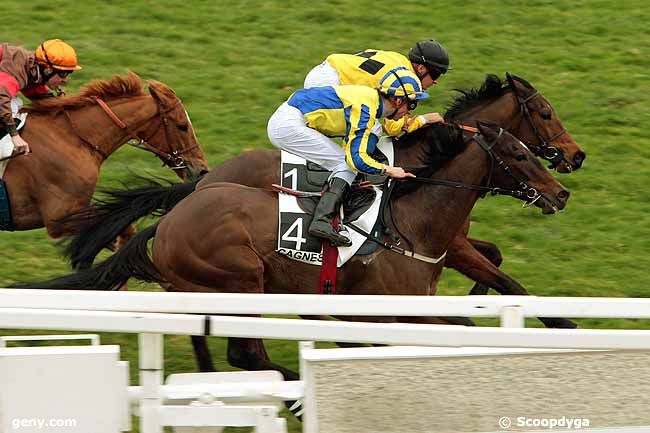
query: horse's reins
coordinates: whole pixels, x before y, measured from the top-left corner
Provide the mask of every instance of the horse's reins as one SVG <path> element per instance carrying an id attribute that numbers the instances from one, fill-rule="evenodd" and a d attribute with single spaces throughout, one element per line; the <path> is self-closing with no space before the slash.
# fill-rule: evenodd
<path id="1" fill-rule="evenodd" d="M 99 154 L 103 160 L 107 159 L 110 155 L 105 152 L 97 145 L 91 142 L 87 139 L 80 133 L 79 129 L 76 124 L 69 111 L 64 109 L 64 113 L 74 133 L 93 151 Z"/>
<path id="2" fill-rule="evenodd" d="M 491 158 L 491 163 L 490 172 L 488 176 L 487 186 L 470 184 L 466 184 L 461 182 L 438 179 L 433 179 L 425 177 L 413 177 L 405 178 L 405 180 L 433 185 L 437 185 L 471 190 L 483 193 L 483 196 L 488 193 L 492 195 L 506 195 L 522 199 L 536 199 L 539 194 L 535 188 L 528 186 L 525 182 L 518 180 L 512 172 L 511 168 L 505 163 L 501 157 L 492 151 L 493 147 L 503 135 L 504 129 L 500 127 L 498 135 L 492 143 L 488 143 L 484 140 L 482 135 L 478 133 L 478 129 L 464 125 L 456 125 L 462 130 L 474 133 L 472 140 L 476 142 Z M 505 171 L 507 175 L 513 178 L 520 187 L 517 189 L 509 189 L 490 186 L 492 174 L 495 163 Z"/>
<path id="3" fill-rule="evenodd" d="M 535 188 L 530 187 L 524 182 L 518 180 L 510 168 L 500 156 L 491 150 L 503 135 L 504 129 L 500 127 L 497 137 L 491 143 L 487 143 L 477 129 L 468 125 L 454 124 L 460 129 L 473 134 L 472 138 L 490 157 L 491 161 L 490 172 L 488 176 L 487 186 L 470 184 L 460 182 L 422 177 L 412 177 L 404 178 L 405 181 L 409 181 L 441 186 L 466 189 L 481 192 L 484 197 L 488 192 L 492 195 L 507 195 L 519 198 L 529 199 L 531 204 L 538 200 L 541 196 Z M 376 236 L 361 229 L 352 223 L 347 223 L 349 227 L 383 247 L 396 253 L 429 263 L 438 264 L 446 257 L 446 251 L 439 257 L 433 258 L 416 253 L 412 248 L 412 244 L 407 238 L 407 243 L 411 246 L 410 250 L 399 247 L 400 239 L 397 239 L 397 245 L 383 240 Z M 519 189 L 515 190 L 489 186 L 494 168 L 495 162 L 511 177 L 518 183 Z M 388 227 L 384 220 L 383 208 L 390 205 L 390 198 L 398 182 L 387 179 L 387 189 L 385 194 L 382 198 L 383 206 L 381 206 L 381 219 L 384 227 Z M 399 234 L 404 238 L 397 228 L 391 210 L 391 219 Z"/>
<path id="4" fill-rule="evenodd" d="M 24 155 L 28 153 L 31 153 L 31 151 L 29 152 L 24 151 L 22 152 L 1 158 L 0 157 L 0 162 L 3 162 L 7 160 L 13 159 L 20 156 Z"/>
<path id="5" fill-rule="evenodd" d="M 163 152 L 153 146 L 148 142 L 158 131 L 162 127 L 168 123 L 167 114 L 182 102 L 179 100 L 173 105 L 165 110 L 161 110 L 160 106 L 158 106 L 158 114 L 161 119 L 160 127 L 154 131 L 149 137 L 142 137 L 137 134 L 116 115 L 106 103 L 106 102 L 99 98 L 94 98 L 95 101 L 115 124 L 127 133 L 127 136 L 139 142 L 133 146 L 155 154 L 162 159 L 164 163 L 174 170 L 185 168 L 185 162 L 181 155 L 199 146 L 196 144 L 180 150 L 174 149 L 172 145 L 168 143 L 169 147 L 170 153 Z"/>
<path id="6" fill-rule="evenodd" d="M 536 189 L 528 186 L 525 182 L 518 180 L 508 165 L 496 154 L 492 152 L 492 148 L 502 136 L 504 131 L 501 127 L 497 138 L 491 143 L 487 144 L 480 134 L 477 128 L 459 123 L 454 123 L 459 129 L 474 134 L 472 138 L 489 156 L 491 160 L 490 172 L 488 176 L 487 186 L 467 184 L 460 182 L 422 177 L 410 177 L 403 180 L 435 185 L 478 191 L 484 196 L 488 193 L 492 195 L 507 195 L 522 199 L 528 199 L 527 205 L 531 205 L 541 197 Z M 550 161 L 554 169 L 560 162 L 565 161 L 570 170 L 570 164 L 564 157 L 563 152 L 550 144 L 568 131 L 564 128 L 547 140 L 542 136 L 533 119 L 527 104 L 530 100 L 539 95 L 538 91 L 524 98 L 517 93 L 515 85 L 511 84 L 512 89 L 518 100 L 523 117 L 528 123 L 539 142 L 534 154 Z M 446 250 L 439 258 L 432 258 L 404 249 L 364 231 L 353 224 L 347 223 L 351 228 L 388 250 L 429 263 L 437 264 L 445 258 Z M 518 183 L 519 189 L 507 189 L 489 186 L 494 168 L 496 162 L 511 177 Z M 385 200 L 390 207 L 390 197 L 397 183 L 393 181 L 387 188 Z M 384 227 L 388 227 L 384 220 L 383 207 L 381 217 Z M 395 228 L 399 231 L 391 215 L 391 219 Z M 397 238 L 397 245 L 401 240 Z M 543 149 L 542 153 L 537 149 Z M 406 240 L 412 247 L 412 243 Z"/>

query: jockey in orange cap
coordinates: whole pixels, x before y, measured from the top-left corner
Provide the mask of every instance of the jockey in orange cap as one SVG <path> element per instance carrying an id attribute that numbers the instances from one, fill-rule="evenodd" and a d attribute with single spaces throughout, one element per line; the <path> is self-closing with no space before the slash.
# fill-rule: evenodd
<path id="1" fill-rule="evenodd" d="M 68 44 L 58 39 L 53 39 L 44 42 L 33 52 L 7 44 L 0 44 L 0 137 L 10 133 L 14 147 L 14 154 L 29 152 L 29 144 L 18 135 L 14 118 L 22 106 L 22 100 L 16 96 L 19 91 L 32 100 L 53 95 L 51 91 L 61 94 L 60 86 L 66 83 L 70 73 L 81 68 L 77 63 L 76 51 Z"/>

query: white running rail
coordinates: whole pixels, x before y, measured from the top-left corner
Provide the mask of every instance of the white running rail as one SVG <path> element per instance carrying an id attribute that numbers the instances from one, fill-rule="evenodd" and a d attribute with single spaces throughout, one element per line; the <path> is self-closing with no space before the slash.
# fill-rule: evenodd
<path id="1" fill-rule="evenodd" d="M 348 342 L 449 347 L 497 347 L 510 348 L 650 350 L 650 330 L 559 330 L 522 328 L 527 317 L 605 318 L 650 318 L 650 299 L 608 298 L 553 298 L 498 296 L 431 297 L 281 295 L 68 291 L 0 289 L 0 328 L 15 329 L 48 329 L 89 332 L 122 332 L 139 334 L 140 387 L 131 391 L 140 401 L 141 433 L 161 433 L 163 426 L 173 423 L 171 412 L 183 412 L 176 407 L 165 413 L 162 400 L 163 334 Z M 501 319 L 502 328 L 396 323 L 392 324 L 268 318 L 233 317 L 240 314 L 285 315 L 426 316 L 496 317 Z"/>

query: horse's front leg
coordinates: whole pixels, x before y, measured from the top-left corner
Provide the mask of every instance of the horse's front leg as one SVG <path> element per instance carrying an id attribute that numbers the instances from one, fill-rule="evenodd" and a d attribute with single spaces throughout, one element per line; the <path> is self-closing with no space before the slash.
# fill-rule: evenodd
<path id="1" fill-rule="evenodd" d="M 449 247 L 445 263 L 445 266 L 454 269 L 473 280 L 482 285 L 493 288 L 502 294 L 515 295 L 527 295 L 529 294 L 524 287 L 511 277 L 499 270 L 497 266 L 502 262 L 501 255 L 496 245 L 484 241 L 472 240 L 459 233 L 452 241 Z M 487 290 L 483 291 L 474 289 L 469 294 L 487 294 Z M 475 243 L 480 249 L 475 248 Z"/>
<path id="2" fill-rule="evenodd" d="M 228 340 L 228 347 L 227 351 L 228 361 L 230 365 L 249 371 L 274 370 L 279 371 L 285 379 L 290 381 L 299 380 L 299 375 L 295 372 L 272 362 L 266 351 L 263 340 L 259 339 L 243 338 L 238 338 L 230 337 Z M 300 420 L 301 416 L 302 405 L 294 401 L 285 401 L 285 406 Z"/>
<path id="3" fill-rule="evenodd" d="M 200 372 L 215 372 L 216 370 L 210 354 L 209 349 L 207 343 L 207 338 L 204 336 L 191 336 L 191 340 L 197 363 Z"/>
<path id="4" fill-rule="evenodd" d="M 237 367 L 248 371 L 275 370 L 280 372 L 286 380 L 299 380 L 299 376 L 296 372 L 276 364 L 271 361 L 267 353 L 262 339 L 240 338 L 236 338 L 232 337 L 228 339 L 228 361 L 231 366 Z"/>
<path id="5" fill-rule="evenodd" d="M 503 272 L 475 248 L 467 237 L 459 234 L 452 242 L 448 252 L 445 264 L 446 266 L 454 269 L 478 283 L 494 289 L 503 295 L 529 295 L 526 289 L 514 279 Z M 547 327 L 560 328 L 577 328 L 576 324 L 568 319 L 558 318 L 539 318 Z M 485 246 L 490 243 L 484 242 Z"/>
<path id="6" fill-rule="evenodd" d="M 495 266 L 499 268 L 503 261 L 503 257 L 500 250 L 497 245 L 491 242 L 484 241 L 471 238 L 467 238 L 473 248 L 477 250 Z M 489 287 L 477 281 L 469 293 L 471 295 L 488 295 Z"/>

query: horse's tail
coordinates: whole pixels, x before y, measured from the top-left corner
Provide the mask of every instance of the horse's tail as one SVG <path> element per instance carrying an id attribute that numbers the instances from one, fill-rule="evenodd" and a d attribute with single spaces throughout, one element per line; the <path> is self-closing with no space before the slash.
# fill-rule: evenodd
<path id="1" fill-rule="evenodd" d="M 10 286 L 14 288 L 33 289 L 58 289 L 81 290 L 118 290 L 130 277 L 145 281 L 162 283 L 164 280 L 149 257 L 147 245 L 149 240 L 155 236 L 158 223 L 157 223 L 141 231 L 132 238 L 119 250 L 105 261 L 89 269 L 85 269 L 76 273 L 42 282 L 26 283 L 16 283 Z"/>
<path id="2" fill-rule="evenodd" d="M 169 182 L 162 183 L 152 179 L 144 179 L 148 182 L 146 186 L 119 190 L 104 190 L 105 198 L 98 200 L 90 207 L 82 211 L 68 216 L 60 222 L 73 226 L 80 227 L 78 233 L 64 240 L 63 255 L 69 259 L 74 269 L 82 269 L 89 268 L 98 254 L 125 230 L 130 224 L 143 217 L 150 215 L 160 216 L 166 214 L 179 202 L 194 191 L 199 179 L 176 184 Z"/>

